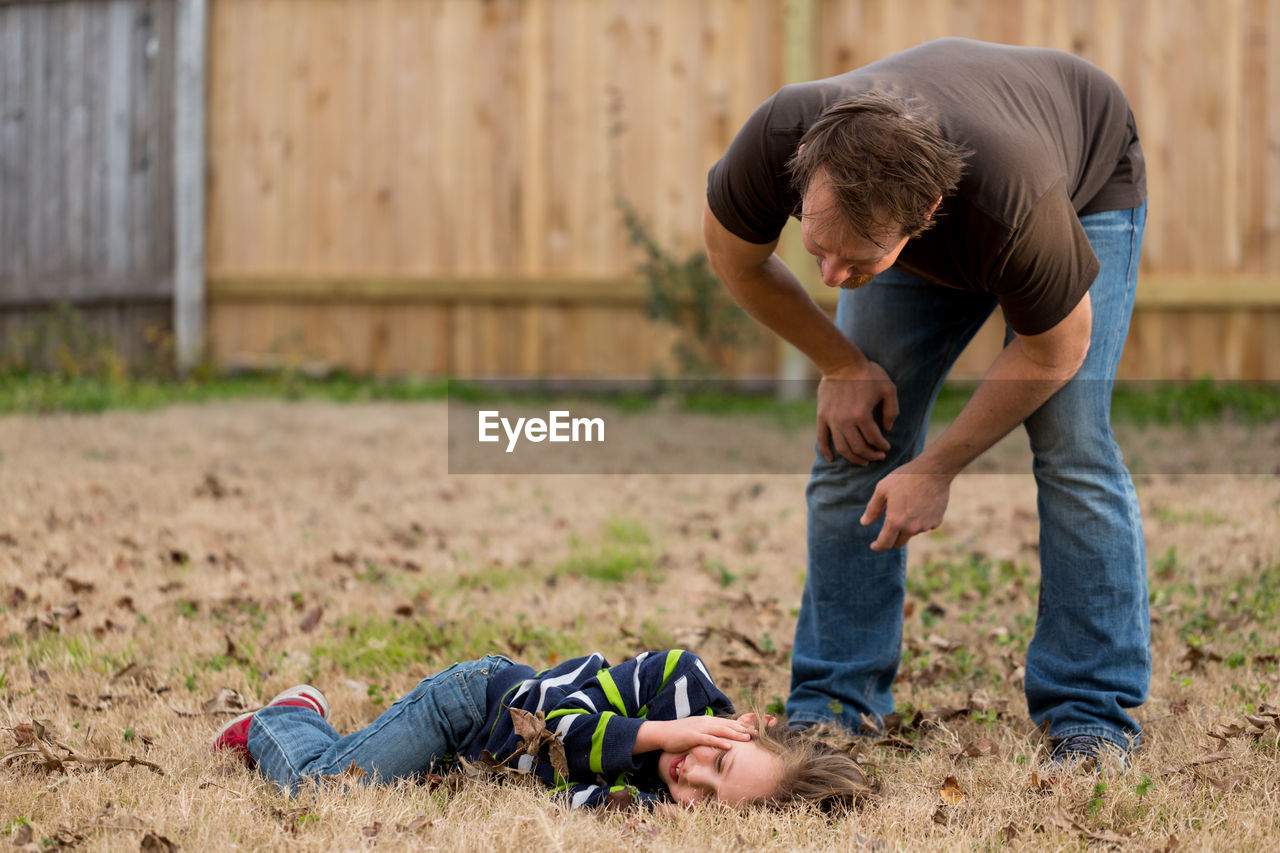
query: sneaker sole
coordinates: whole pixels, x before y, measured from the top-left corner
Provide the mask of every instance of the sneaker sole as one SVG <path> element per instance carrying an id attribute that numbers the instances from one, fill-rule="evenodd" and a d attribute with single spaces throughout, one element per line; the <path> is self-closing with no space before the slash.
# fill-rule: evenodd
<path id="1" fill-rule="evenodd" d="M 301 699 L 314 705 L 322 718 L 327 719 L 330 712 L 330 706 L 322 692 L 313 686 L 306 684 L 302 684 L 287 689 L 276 695 L 266 706 L 273 705 L 288 699 Z"/>
<path id="2" fill-rule="evenodd" d="M 321 691 L 310 685 L 303 684 L 286 689 L 275 696 L 264 707 L 268 707 L 285 700 L 300 699 L 312 704 L 323 719 L 327 719 L 330 712 L 330 706 L 326 698 Z M 215 746 L 225 733 L 241 722 L 252 717 L 258 710 L 245 712 L 228 721 L 216 734 L 212 741 Z"/>

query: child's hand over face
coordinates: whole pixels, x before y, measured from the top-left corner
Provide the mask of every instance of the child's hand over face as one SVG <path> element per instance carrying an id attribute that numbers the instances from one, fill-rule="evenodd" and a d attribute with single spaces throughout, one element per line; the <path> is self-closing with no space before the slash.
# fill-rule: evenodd
<path id="1" fill-rule="evenodd" d="M 634 754 L 655 751 L 683 753 L 700 746 L 707 746 L 723 750 L 731 748 L 734 743 L 750 740 L 754 727 L 740 719 L 728 719 L 709 716 L 693 716 L 681 719 L 666 721 L 648 720 L 643 723 L 638 731 Z"/>

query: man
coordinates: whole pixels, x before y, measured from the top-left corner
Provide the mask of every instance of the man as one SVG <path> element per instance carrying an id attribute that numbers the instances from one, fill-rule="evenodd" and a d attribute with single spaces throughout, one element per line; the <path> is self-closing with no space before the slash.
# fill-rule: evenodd
<path id="1" fill-rule="evenodd" d="M 955 474 L 1021 422 L 1030 436 L 1038 494 L 1042 583 L 1036 631 L 1027 653 L 1025 687 L 1031 718 L 1048 726 L 1056 762 L 1128 755 L 1141 730 L 1126 710 L 1145 702 L 1150 682 L 1149 617 L 1141 520 L 1132 482 L 1110 431 L 1110 394 L 1129 322 L 1146 211 L 1145 169 L 1131 111 L 1119 86 L 1098 68 L 1062 52 L 944 38 L 836 77 L 785 87 L 756 110 L 710 173 L 704 234 L 711 265 L 742 308 L 808 355 L 819 370 L 817 456 L 808 488 L 808 571 L 796 634 L 788 717 L 794 727 L 834 721 L 856 730 L 862 713 L 881 717 L 893 709 L 892 687 L 900 657 L 907 539 L 940 524 Z M 998 304 L 1007 323 L 1006 344 L 958 418 L 927 450 L 922 448 L 930 407 L 953 361 Z M 842 289 L 833 325 L 773 251 L 788 215 L 799 216 L 803 240 L 826 285 Z"/>

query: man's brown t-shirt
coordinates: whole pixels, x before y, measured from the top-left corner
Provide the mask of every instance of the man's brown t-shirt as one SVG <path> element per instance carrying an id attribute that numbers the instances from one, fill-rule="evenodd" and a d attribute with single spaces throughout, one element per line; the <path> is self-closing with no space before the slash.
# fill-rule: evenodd
<path id="1" fill-rule="evenodd" d="M 750 243 L 768 243 L 778 237 L 788 217 L 799 214 L 800 198 L 791 186 L 786 166 L 804 133 L 829 104 L 871 89 L 919 100 L 931 111 L 945 137 L 971 151 L 958 189 L 939 206 L 935 227 L 908 242 L 896 265 L 918 278 L 945 286 L 990 292 L 998 298 L 1009 324 L 1020 334 L 1036 334 L 1052 328 L 1072 310 L 1092 283 L 1100 267 L 1080 223 L 1079 215 L 1138 206 L 1147 198 L 1143 157 L 1130 107 L 1118 84 L 1094 65 L 1061 51 L 990 44 L 952 37 L 930 42 L 838 76 L 782 88 L 753 113 L 709 175 L 707 202 L 722 226 Z"/>

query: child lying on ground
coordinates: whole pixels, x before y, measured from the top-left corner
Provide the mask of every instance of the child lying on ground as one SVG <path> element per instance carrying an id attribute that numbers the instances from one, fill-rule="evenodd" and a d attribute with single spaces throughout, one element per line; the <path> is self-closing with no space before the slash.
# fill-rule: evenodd
<path id="1" fill-rule="evenodd" d="M 237 750 L 264 775 L 292 794 L 306 779 L 339 774 L 354 764 L 365 771 L 365 780 L 383 783 L 445 769 L 455 756 L 477 761 L 485 751 L 498 760 L 511 758 L 516 768 L 532 772 L 575 807 L 604 805 L 618 791 L 647 806 L 670 801 L 683 805 L 711 799 L 737 806 L 808 801 L 824 807 L 851 803 L 866 791 L 864 775 L 852 757 L 817 744 L 779 725 L 772 717 L 750 713 L 732 719 L 733 707 L 693 652 L 674 650 L 644 653 L 612 668 L 600 654 L 569 660 L 541 673 L 497 654 L 452 666 L 422 681 L 364 729 L 343 738 L 326 720 L 330 707 L 320 691 L 306 684 L 282 692 L 266 707 L 231 721 L 217 735 L 213 748 Z M 563 746 L 563 761 L 557 759 L 558 743 L 546 743 L 538 756 L 523 754 L 525 739 L 515 733 L 514 714 L 545 712 L 545 726 Z"/>

